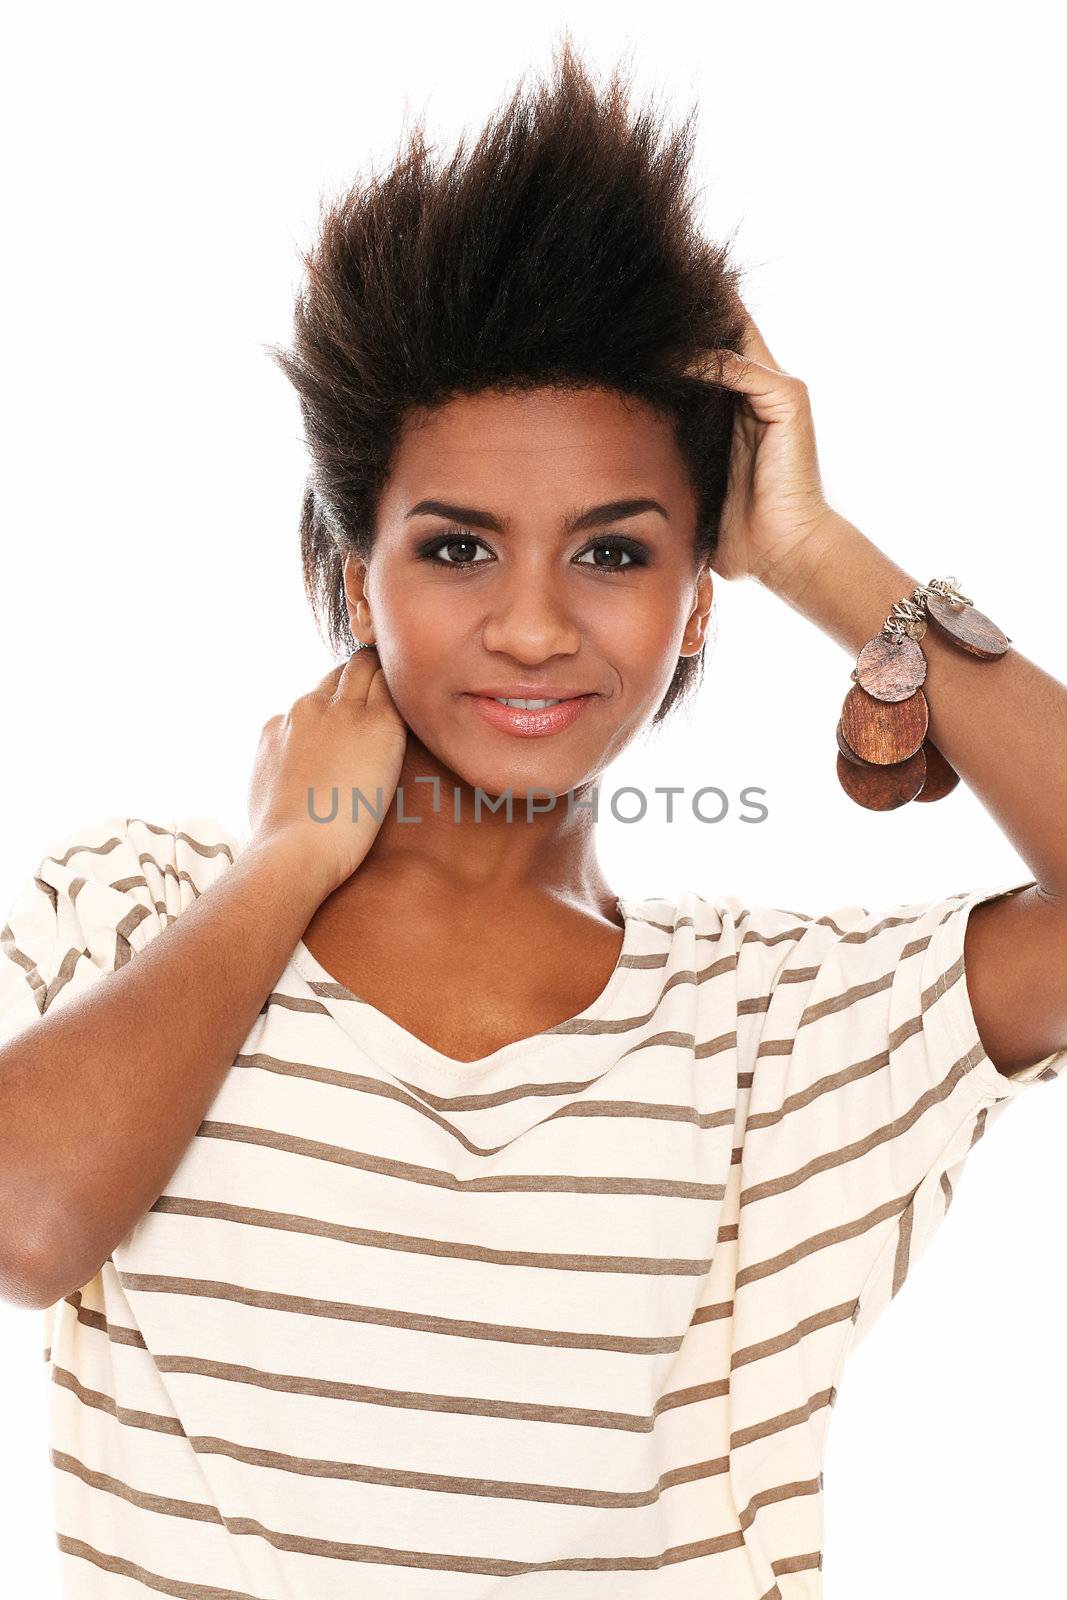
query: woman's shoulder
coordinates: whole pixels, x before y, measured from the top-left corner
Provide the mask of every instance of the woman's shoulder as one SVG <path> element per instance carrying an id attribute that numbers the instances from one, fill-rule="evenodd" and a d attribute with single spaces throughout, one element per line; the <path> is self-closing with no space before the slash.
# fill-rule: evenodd
<path id="1" fill-rule="evenodd" d="M 233 863 L 244 837 L 218 817 L 205 814 L 146 817 L 106 814 L 77 823 L 28 852 L 21 881 L 8 921 L 11 928 L 45 932 L 58 924 L 69 925 L 71 935 L 87 945 L 91 937 L 115 931 L 134 948 L 170 921 Z"/>
<path id="2" fill-rule="evenodd" d="M 956 892 L 919 901 L 873 905 L 856 900 L 838 900 L 804 909 L 734 892 L 699 891 L 691 888 L 669 897 L 653 897 L 632 904 L 635 913 L 676 934 L 691 926 L 699 937 L 717 941 L 723 953 L 736 950 L 739 960 L 769 961 L 776 965 L 812 969 L 824 962 L 846 961 L 853 969 L 868 961 L 878 965 L 891 950 L 907 953 L 912 942 L 929 936 L 973 901 L 992 891 Z"/>
<path id="3" fill-rule="evenodd" d="M 138 816 L 107 814 L 82 821 L 50 839 L 40 857 L 38 871 L 43 881 L 67 884 L 74 880 L 101 882 L 118 889 L 129 879 L 129 869 L 181 872 L 197 873 L 197 863 L 212 861 L 231 865 L 243 841 L 243 835 L 216 816 L 200 814 L 160 816 L 153 820 Z"/>
<path id="4" fill-rule="evenodd" d="M 633 916 L 673 930 L 695 925 L 701 931 L 734 929 L 754 936 L 771 935 L 791 929 L 800 934 L 810 928 L 825 927 L 843 931 L 844 926 L 868 914 L 863 906 L 838 907 L 831 912 L 820 913 L 793 910 L 731 892 L 715 892 L 686 889 L 670 895 L 634 897 L 625 902 Z"/>
<path id="5" fill-rule="evenodd" d="M 243 838 L 217 817 L 203 815 L 150 819 L 109 814 L 85 820 L 27 849 L 0 921 L 0 1039 L 57 1003 L 64 1004 L 104 973 L 116 970 L 173 920 L 231 865 Z"/>
<path id="6" fill-rule="evenodd" d="M 781 932 L 791 928 L 797 933 L 830 940 L 855 935 L 862 929 L 915 920 L 929 912 L 948 912 L 969 897 L 966 890 L 918 901 L 894 902 L 872 905 L 857 900 L 831 900 L 821 907 L 811 906 L 805 910 L 751 896 L 690 890 L 675 897 L 679 917 L 689 915 L 696 919 L 740 925 L 753 932 Z M 989 894 L 989 890 L 976 890 L 975 894 Z"/>
<path id="7" fill-rule="evenodd" d="M 970 911 L 982 901 L 1017 892 L 1034 881 L 1012 878 L 990 885 L 931 894 L 922 899 L 831 899 L 804 910 L 751 897 L 690 891 L 677 897 L 674 910 L 661 901 L 663 921 L 689 922 L 714 945 L 718 957 L 735 957 L 738 966 L 771 985 L 788 982 L 798 994 L 806 985 L 830 992 L 872 983 L 880 988 L 889 985 L 899 969 L 919 975 L 925 984 L 943 985 L 963 970 L 964 939 Z"/>
<path id="8" fill-rule="evenodd" d="M 782 967 L 802 941 L 806 960 L 829 928 L 839 926 L 833 919 L 753 901 L 735 892 L 711 892 L 685 889 L 672 894 L 635 897 L 621 901 L 633 930 L 632 943 L 646 953 L 665 954 L 675 949 L 679 964 L 729 964 L 746 969 L 754 965 Z"/>

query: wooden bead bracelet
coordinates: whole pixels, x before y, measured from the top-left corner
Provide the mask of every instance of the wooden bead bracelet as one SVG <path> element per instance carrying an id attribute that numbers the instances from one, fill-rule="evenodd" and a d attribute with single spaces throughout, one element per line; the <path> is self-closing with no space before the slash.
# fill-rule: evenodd
<path id="1" fill-rule="evenodd" d="M 845 697 L 837 730 L 837 775 L 842 788 L 856 803 L 878 812 L 895 808 L 912 800 L 934 801 L 955 789 L 960 777 L 928 737 L 929 707 L 922 688 L 928 666 L 921 645 L 929 619 L 946 639 L 979 660 L 996 660 L 1008 650 L 1011 640 L 958 589 L 955 576 L 916 586 L 909 598 L 895 603 L 880 632 L 862 647 L 851 675 L 854 684 Z"/>

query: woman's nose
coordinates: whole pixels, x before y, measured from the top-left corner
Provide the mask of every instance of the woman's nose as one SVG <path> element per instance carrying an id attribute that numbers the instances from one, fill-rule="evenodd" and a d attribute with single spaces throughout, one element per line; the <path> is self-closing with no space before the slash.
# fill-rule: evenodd
<path id="1" fill-rule="evenodd" d="M 487 650 L 508 654 L 518 659 L 532 662 L 555 655 L 576 653 L 581 643 L 581 631 L 576 618 L 549 584 L 527 583 L 515 586 L 508 595 L 498 595 L 491 611 L 485 618 L 482 631 L 483 643 Z"/>

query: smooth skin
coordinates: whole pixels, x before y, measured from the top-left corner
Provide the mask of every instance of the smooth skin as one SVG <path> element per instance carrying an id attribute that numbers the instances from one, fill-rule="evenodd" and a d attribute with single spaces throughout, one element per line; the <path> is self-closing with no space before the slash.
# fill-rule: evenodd
<path id="1" fill-rule="evenodd" d="M 579 797 L 655 712 L 679 655 L 699 652 L 707 629 L 715 579 L 755 578 L 855 654 L 919 580 L 892 561 L 824 501 L 807 385 L 780 368 L 750 317 L 743 353 L 708 352 L 694 370 L 740 393 L 728 496 L 717 555 L 705 566 L 694 559 L 695 501 L 668 425 L 636 403 L 603 391 L 464 396 L 406 428 L 381 506 L 377 540 L 368 564 L 348 558 L 345 575 L 352 634 L 375 649 L 393 700 L 409 731 L 400 774 L 408 825 L 391 809 L 357 873 L 340 882 L 313 917 L 304 939 L 327 970 L 418 1036 L 459 1060 L 471 1060 L 583 1010 L 603 988 L 621 950 L 621 925 L 597 860 L 589 813 L 558 806 L 527 824 L 489 815 L 453 820 L 452 786 L 523 795 L 529 785 Z M 1067 1043 L 1067 689 L 1014 648 L 994 665 L 969 658 L 929 628 L 925 641 L 931 737 L 1005 831 L 1037 881 L 1035 887 L 975 908 L 966 937 L 967 984 L 980 1034 L 994 1065 L 1010 1074 Z M 518 739 L 490 727 L 464 704 L 463 692 L 518 679 L 598 696 L 573 729 L 543 739 Z M 655 499 L 664 509 L 614 518 L 599 532 L 566 533 L 567 518 L 583 508 L 633 497 Z M 596 539 L 617 533 L 640 542 L 645 564 L 596 552 Z M 462 518 L 410 511 L 427 498 L 467 510 Z M 419 548 L 444 531 L 459 541 L 426 558 Z M 440 778 L 446 800 L 435 812 L 432 787 L 415 776 Z M 474 1016 L 465 996 L 479 994 Z"/>
<path id="2" fill-rule="evenodd" d="M 566 796 L 588 801 L 594 780 L 647 723 L 666 691 L 678 656 L 700 650 L 711 604 L 711 581 L 699 578 L 694 557 L 695 500 L 669 425 L 639 405 L 602 391 L 484 394 L 458 399 L 405 429 L 380 508 L 375 545 L 368 567 L 349 557 L 345 576 L 353 634 L 375 648 L 385 681 L 409 732 L 400 778 L 405 822 L 392 806 L 357 874 L 342 882 L 313 917 L 304 941 L 330 973 L 423 1040 L 459 1061 L 476 1059 L 582 1011 L 604 987 L 621 953 L 622 921 L 598 863 L 590 810 L 567 806 Z M 469 693 L 521 681 L 545 685 L 544 692 L 595 696 L 574 727 L 546 737 L 522 738 L 490 726 L 470 705 Z M 651 498 L 664 508 L 613 517 L 600 528 L 566 532 L 567 519 L 594 506 Z M 511 790 L 514 813 L 474 813 L 474 786 L 493 796 Z M 526 819 L 525 795 L 563 797 L 554 808 Z M 430 498 L 469 513 L 462 519 L 411 509 Z M 602 548 L 607 537 L 629 540 L 644 560 Z M 319 833 L 344 833 L 349 824 L 343 815 Z M 423 548 L 444 533 L 451 539 L 432 554 Z M 501 521 L 501 532 L 485 527 L 486 514 Z M 460 821 L 454 819 L 454 789 L 460 790 Z"/>
<path id="3" fill-rule="evenodd" d="M 411 423 L 402 436 L 369 564 L 348 559 L 345 577 L 353 635 L 368 645 L 263 727 L 249 791 L 250 836 L 230 867 L 131 961 L 44 1014 L 0 1047 L 0 1298 L 44 1308 L 86 1283 L 164 1190 L 300 937 L 331 973 L 445 1055 L 467 1062 L 582 1011 L 602 989 L 619 957 L 623 935 L 613 895 L 598 866 L 589 811 L 559 806 L 510 823 L 499 813 L 473 820 L 469 791 L 587 795 L 593 781 L 654 713 L 680 655 L 702 648 L 716 578 L 757 580 L 855 654 L 917 582 L 826 504 L 821 491 L 808 389 L 780 369 L 751 321 L 743 355 L 708 351 L 699 369 L 741 394 L 721 542 L 710 567 L 693 557 L 695 503 L 669 427 L 637 403 L 600 391 L 468 396 Z M 980 1036 L 995 1066 L 1009 1074 L 1067 1045 L 1067 688 L 1013 649 L 994 664 L 972 660 L 928 629 L 925 641 L 932 738 L 1000 825 L 1034 876 L 1036 886 L 974 908 L 967 927 L 966 979 Z M 518 679 L 597 696 L 571 729 L 523 740 L 488 725 L 462 695 Z M 307 814 L 307 789 L 327 798 L 332 786 L 384 792 L 385 817 L 317 824 Z M 576 512 L 634 497 L 660 503 L 593 529 L 566 529 Z M 496 516 L 499 528 L 459 527 L 438 511 L 409 512 L 427 497 Z M 420 547 L 447 530 L 454 541 L 431 559 Z M 633 539 L 641 563 L 603 549 Z M 414 780 L 439 777 L 446 802 L 435 812 L 432 785 Z M 452 820 L 452 784 L 461 787 L 460 821 Z M 400 782 L 404 817 L 390 807 Z"/>
<path id="4" fill-rule="evenodd" d="M 1067 1044 L 1067 687 L 1029 660 L 1015 644 L 995 663 L 976 661 L 930 628 L 922 641 L 928 669 L 924 687 L 930 710 L 929 736 L 996 821 L 1033 876 L 1034 886 L 972 908 L 965 937 L 965 978 L 979 1035 L 994 1066 L 1009 1076 Z M 919 579 L 896 564 L 822 498 L 809 393 L 804 382 L 782 370 L 749 316 L 743 354 L 710 352 L 708 364 L 717 378 L 742 395 L 734 437 L 730 492 L 714 569 L 727 578 L 753 576 L 854 655 L 881 627 L 895 602 L 943 569 Z M 996 595 L 976 604 L 997 619 Z M 999 875 L 975 873 L 975 881 L 996 882 Z"/>

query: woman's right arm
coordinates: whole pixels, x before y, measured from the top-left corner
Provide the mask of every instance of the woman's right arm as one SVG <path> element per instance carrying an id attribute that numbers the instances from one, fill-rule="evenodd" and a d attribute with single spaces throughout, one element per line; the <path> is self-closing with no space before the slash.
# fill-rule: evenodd
<path id="1" fill-rule="evenodd" d="M 106 974 L 87 991 L 35 1021 L 0 1048 L 0 1297 L 25 1306 L 46 1307 L 92 1278 L 111 1250 L 162 1193 L 316 907 L 302 863 L 287 852 L 283 841 L 247 844 L 219 880 L 121 969 Z"/>
<path id="2" fill-rule="evenodd" d="M 370 794 L 379 783 L 390 801 L 397 784 L 406 737 L 373 652 L 361 652 L 264 728 L 250 792 L 252 835 L 229 868 L 132 958 L 0 1044 L 0 1298 L 28 1307 L 46 1308 L 93 1277 L 112 1250 L 162 1193 L 303 932 L 321 901 L 359 866 L 380 826 L 373 818 L 318 825 L 307 816 L 306 788 L 346 780 Z"/>

